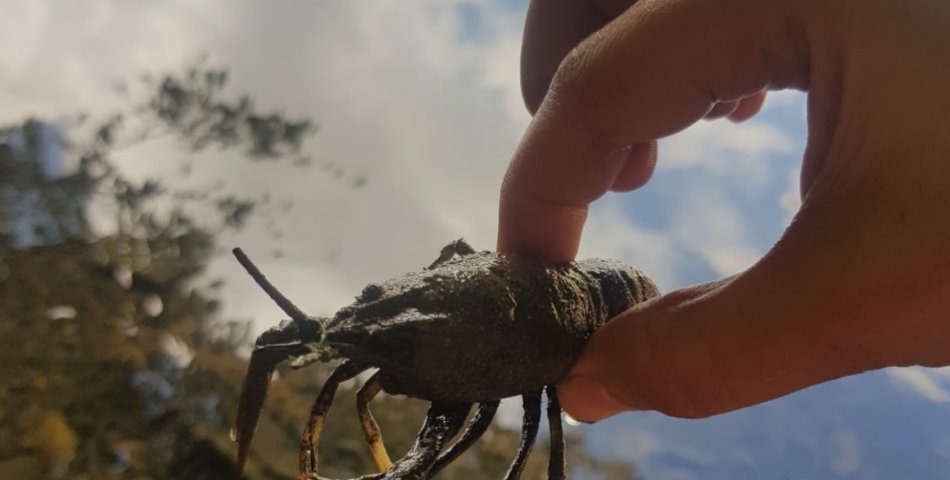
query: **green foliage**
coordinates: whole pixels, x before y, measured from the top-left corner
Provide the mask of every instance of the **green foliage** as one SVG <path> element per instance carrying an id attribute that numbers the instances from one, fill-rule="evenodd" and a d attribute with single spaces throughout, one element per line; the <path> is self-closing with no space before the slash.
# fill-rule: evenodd
<path id="1" fill-rule="evenodd" d="M 221 99 L 220 92 L 227 83 L 228 71 L 221 69 L 202 69 L 200 65 L 189 69 L 185 76 L 166 75 L 156 82 L 149 79 L 155 93 L 147 105 L 148 109 L 156 118 L 197 151 L 215 145 L 221 148 L 243 147 L 247 156 L 259 159 L 281 158 L 298 153 L 304 140 L 316 131 L 316 125 L 309 119 L 291 121 L 278 114 L 266 114 L 255 111 L 252 100 L 246 95 L 233 100 Z"/>
<path id="2" fill-rule="evenodd" d="M 277 114 L 266 114 L 273 129 L 260 129 L 256 118 L 262 117 L 243 96 L 241 116 L 222 119 L 219 113 L 231 107 L 221 98 L 226 72 L 195 67 L 183 77 L 166 76 L 144 104 L 105 117 L 98 125 L 84 129 L 88 116 L 64 125 L 30 119 L 0 130 L 0 339 L 5 358 L 0 370 L 0 478 L 204 478 L 214 469 L 231 469 L 231 454 L 226 435 L 246 361 L 236 354 L 246 343 L 246 335 L 220 335 L 213 285 L 201 286 L 199 274 L 215 253 L 214 238 L 223 228 L 239 228 L 252 212 L 256 201 L 234 195 L 190 190 L 152 180 L 137 182 L 125 177 L 112 159 L 115 152 L 151 138 L 142 132 L 161 131 L 178 139 L 186 152 L 193 153 L 210 144 L 247 151 L 246 159 L 280 159 L 298 151 L 311 123 L 307 120 L 290 121 Z M 116 221 L 107 230 L 94 231 L 88 219 L 93 204 L 100 211 L 115 211 Z M 219 215 L 198 221 L 189 211 L 208 205 Z M 239 120 L 248 126 L 225 129 L 221 122 Z M 207 454 L 213 447 L 220 461 L 213 465 Z M 208 80 L 199 84 L 193 80 L 200 75 Z M 247 332 L 245 324 L 231 331 Z"/>

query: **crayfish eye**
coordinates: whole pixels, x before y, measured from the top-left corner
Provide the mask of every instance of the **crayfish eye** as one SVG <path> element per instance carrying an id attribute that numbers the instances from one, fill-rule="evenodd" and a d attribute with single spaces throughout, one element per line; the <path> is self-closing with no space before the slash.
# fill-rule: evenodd
<path id="1" fill-rule="evenodd" d="M 383 294 L 383 289 L 380 285 L 375 283 L 372 283 L 365 286 L 362 291 L 358 299 L 361 303 L 366 303 L 378 300 Z"/>

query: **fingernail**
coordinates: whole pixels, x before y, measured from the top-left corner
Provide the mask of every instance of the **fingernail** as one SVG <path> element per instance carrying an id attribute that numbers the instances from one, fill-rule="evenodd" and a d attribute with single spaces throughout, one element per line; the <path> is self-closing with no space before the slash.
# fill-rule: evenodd
<path id="1" fill-rule="evenodd" d="M 563 381 L 558 388 L 558 395 L 562 407 L 571 417 L 580 422 L 589 424 L 631 409 L 611 395 L 605 385 L 595 378 L 584 375 L 574 375 Z"/>

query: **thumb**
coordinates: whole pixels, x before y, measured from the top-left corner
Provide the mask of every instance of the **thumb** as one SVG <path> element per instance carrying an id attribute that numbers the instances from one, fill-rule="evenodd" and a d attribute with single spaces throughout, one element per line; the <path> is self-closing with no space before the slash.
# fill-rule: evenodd
<path id="1" fill-rule="evenodd" d="M 910 318 L 895 328 L 893 319 L 920 315 L 917 301 L 904 300 L 929 295 L 915 278 L 928 257 L 898 257 L 887 241 L 879 243 L 880 232 L 900 231 L 888 221 L 855 214 L 869 199 L 859 189 L 823 188 L 810 194 L 799 215 L 776 246 L 757 263 L 735 277 L 674 291 L 637 305 L 614 318 L 594 333 L 559 392 L 564 410 L 579 420 L 596 421 L 626 410 L 655 410 L 674 417 L 701 418 L 761 403 L 829 380 L 887 366 L 916 364 L 922 352 L 936 351 L 934 340 L 945 335 L 920 335 L 920 322 Z M 861 231 L 871 231 L 875 234 L 860 241 Z M 945 304 L 931 302 L 941 315 Z M 885 296 L 875 292 L 897 292 Z"/>
<path id="2" fill-rule="evenodd" d="M 696 371 L 698 366 L 707 364 L 699 352 L 706 346 L 707 336 L 699 334 L 700 346 L 688 341 L 696 331 L 694 323 L 689 323 L 689 334 L 686 339 L 678 337 L 673 339 L 664 338 L 671 330 L 667 324 L 657 328 L 656 323 L 669 319 L 675 325 L 682 320 L 672 320 L 671 312 L 680 312 L 684 307 L 715 295 L 717 291 L 735 278 L 731 277 L 722 280 L 675 291 L 640 304 L 615 318 L 595 333 L 588 343 L 584 352 L 568 376 L 558 387 L 559 400 L 563 409 L 575 419 L 586 422 L 595 422 L 625 411 L 658 410 L 678 416 L 690 416 L 685 410 L 695 407 L 682 407 L 675 404 L 692 390 L 689 385 L 671 394 L 654 385 L 661 384 L 665 387 L 673 381 L 682 382 L 669 376 L 670 365 L 658 349 L 671 352 L 678 360 L 678 365 L 687 365 L 689 371 Z M 635 372 L 636 368 L 643 369 L 642 375 Z M 657 346 L 658 341 L 665 345 Z"/>
<path id="3" fill-rule="evenodd" d="M 635 410 L 636 408 L 615 397 L 598 378 L 582 374 L 576 374 L 568 377 L 558 387 L 559 402 L 563 409 L 575 420 L 590 423 L 612 416 L 625 411 Z"/>

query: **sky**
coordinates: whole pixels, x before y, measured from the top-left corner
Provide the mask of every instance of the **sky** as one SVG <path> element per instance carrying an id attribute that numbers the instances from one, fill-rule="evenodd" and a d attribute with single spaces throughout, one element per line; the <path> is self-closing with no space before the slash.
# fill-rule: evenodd
<path id="1" fill-rule="evenodd" d="M 122 103 L 114 85 L 149 72 L 179 71 L 205 53 L 211 64 L 230 68 L 232 91 L 252 93 L 258 105 L 316 119 L 322 128 L 305 147 L 315 162 L 342 165 L 346 174 L 339 180 L 319 168 L 285 169 L 210 155 L 195 163 L 191 177 L 180 177 L 181 155 L 170 142 L 151 142 L 120 153 L 121 166 L 135 178 L 211 184 L 254 194 L 268 193 L 291 209 L 253 222 L 243 232 L 224 238 L 224 244 L 244 247 L 276 283 L 306 311 L 325 315 L 350 302 L 364 285 L 428 265 L 447 242 L 462 236 L 480 250 L 494 247 L 499 187 L 508 161 L 529 120 L 519 94 L 518 61 L 526 3 L 507 0 L 341 0 L 262 2 L 239 0 L 0 0 L 0 125 L 31 116 L 54 118 L 77 111 L 105 112 Z M 702 122 L 661 142 L 658 170 L 649 185 L 631 194 L 611 194 L 594 204 L 579 257 L 610 257 L 636 264 L 656 279 L 663 292 L 745 270 L 775 242 L 798 208 L 798 170 L 805 139 L 805 101 L 800 92 L 773 92 L 760 116 L 739 126 L 725 121 Z M 835 402 L 850 395 L 895 399 L 921 409 L 950 402 L 950 372 L 912 368 L 874 373 L 708 422 L 684 423 L 654 416 L 625 416 L 590 430 L 612 455 L 636 460 L 651 478 L 689 479 L 714 470 L 702 454 L 702 439 L 735 439 L 721 464 L 750 466 L 749 459 L 773 458 L 752 449 L 757 425 L 799 414 L 801 405 L 838 405 L 804 432 L 818 439 L 801 454 L 833 478 L 874 478 L 876 455 L 870 455 L 859 428 L 833 419 L 850 418 L 852 408 Z M 257 331 L 268 327 L 280 314 L 228 257 L 221 256 L 208 275 L 228 279 L 222 293 L 226 317 L 254 320 Z M 779 449 L 774 465 L 793 465 L 769 478 L 794 478 L 798 452 Z M 778 430 L 766 438 L 777 445 L 792 445 L 804 426 L 797 431 Z M 924 461 L 950 460 L 950 440 L 943 445 Z M 369 181 L 357 190 L 350 182 L 363 174 Z M 724 478 L 745 470 L 723 470 Z M 830 460 L 813 460 L 831 451 Z M 855 426 L 871 422 L 858 416 Z"/>

